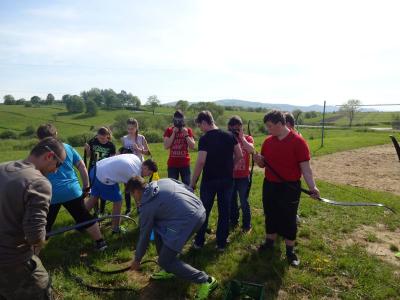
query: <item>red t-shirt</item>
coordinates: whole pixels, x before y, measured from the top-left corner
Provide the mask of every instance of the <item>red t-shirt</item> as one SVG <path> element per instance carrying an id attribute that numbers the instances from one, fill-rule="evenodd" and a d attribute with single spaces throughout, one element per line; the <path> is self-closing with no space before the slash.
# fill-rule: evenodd
<path id="1" fill-rule="evenodd" d="M 168 167 L 172 167 L 177 168 L 186 167 L 190 166 L 190 159 L 189 155 L 188 146 L 184 133 L 181 131 L 176 132 L 174 140 L 170 148 L 169 158 L 167 163 Z M 172 135 L 174 127 L 170 127 L 165 130 L 164 137 L 169 137 Z M 189 137 L 193 137 L 193 133 L 191 128 L 187 128 Z"/>
<path id="2" fill-rule="evenodd" d="M 250 155 L 243 147 L 243 142 L 239 139 L 237 139 L 238 143 L 239 143 L 242 150 L 243 157 L 234 167 L 233 174 L 233 178 L 241 178 L 248 177 L 249 175 Z M 252 137 L 248 135 L 245 135 L 245 137 L 246 141 L 254 145 L 254 141 Z"/>
<path id="3" fill-rule="evenodd" d="M 306 141 L 300 136 L 291 131 L 283 140 L 279 140 L 276 136 L 268 136 L 264 142 L 261 149 L 261 154 L 272 168 L 284 179 L 287 181 L 298 181 L 301 177 L 300 163 L 306 161 L 310 161 L 310 152 Z M 266 167 L 265 170 L 265 176 L 268 181 L 277 182 L 281 182 L 281 180 L 271 171 Z"/>

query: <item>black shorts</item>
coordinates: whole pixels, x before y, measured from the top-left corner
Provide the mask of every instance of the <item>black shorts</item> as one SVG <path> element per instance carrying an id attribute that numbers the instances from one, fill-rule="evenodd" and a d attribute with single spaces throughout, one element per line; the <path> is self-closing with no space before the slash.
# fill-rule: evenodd
<path id="1" fill-rule="evenodd" d="M 301 191 L 300 190 L 300 181 L 288 182 L 288 184 L 271 182 L 264 179 L 263 188 L 263 205 L 265 218 L 266 234 L 274 234 L 276 233 L 288 240 L 296 240 L 297 228 L 296 217 L 299 204 Z M 289 187 L 289 183 L 293 188 Z"/>
<path id="2" fill-rule="evenodd" d="M 46 231 L 47 233 L 51 231 L 51 228 L 55 221 L 62 204 L 66 208 L 69 213 L 74 219 L 77 224 L 80 223 L 95 219 L 89 212 L 86 208 L 84 202 L 84 195 L 77 198 L 63 203 L 55 204 L 50 205 L 49 212 L 47 216 L 47 220 Z M 78 231 L 82 231 L 91 226 L 96 222 L 93 222 L 79 228 Z"/>

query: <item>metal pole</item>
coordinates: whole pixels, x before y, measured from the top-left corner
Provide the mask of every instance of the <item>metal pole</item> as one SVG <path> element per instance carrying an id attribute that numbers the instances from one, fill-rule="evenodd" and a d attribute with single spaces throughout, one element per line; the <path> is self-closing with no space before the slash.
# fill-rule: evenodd
<path id="1" fill-rule="evenodd" d="M 321 148 L 323 147 L 324 141 L 324 131 L 325 115 L 326 101 L 324 101 L 323 113 L 322 124 L 321 139 Z"/>

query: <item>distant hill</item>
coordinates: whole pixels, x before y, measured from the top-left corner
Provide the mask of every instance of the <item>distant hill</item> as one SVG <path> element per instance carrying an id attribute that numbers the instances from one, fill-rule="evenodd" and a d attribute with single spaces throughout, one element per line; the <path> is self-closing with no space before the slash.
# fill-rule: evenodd
<path id="1" fill-rule="evenodd" d="M 318 105 L 302 106 L 287 104 L 282 104 L 266 103 L 249 101 L 234 99 L 221 99 L 214 102 L 218 104 L 224 106 L 235 106 L 255 108 L 260 107 L 265 108 L 276 109 L 284 111 L 291 111 L 299 109 L 305 112 L 309 111 L 313 111 L 322 112 L 323 110 L 323 105 Z M 339 108 L 335 106 L 326 106 L 326 111 L 331 112 L 338 111 Z"/>
<path id="2" fill-rule="evenodd" d="M 303 112 L 312 111 L 323 112 L 323 106 L 321 105 L 300 106 L 296 105 L 284 104 L 280 104 L 266 103 L 233 99 L 220 99 L 222 100 L 212 101 L 215 103 L 222 106 L 234 106 L 248 108 L 256 108 L 260 107 L 265 108 L 276 109 L 284 111 L 292 111 L 296 109 L 302 110 Z M 334 112 L 339 110 L 339 108 L 335 106 L 326 106 L 326 112 Z M 162 105 L 169 106 L 173 106 L 177 103 L 176 102 L 170 102 Z M 189 102 L 190 105 L 196 102 Z"/>

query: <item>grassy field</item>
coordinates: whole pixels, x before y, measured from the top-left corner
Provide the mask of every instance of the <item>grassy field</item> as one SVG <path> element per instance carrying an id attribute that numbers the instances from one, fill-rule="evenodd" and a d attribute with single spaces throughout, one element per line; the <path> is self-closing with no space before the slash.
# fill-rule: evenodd
<path id="1" fill-rule="evenodd" d="M 287 267 L 283 243 L 277 245 L 274 253 L 257 253 L 256 246 L 262 242 L 265 234 L 261 198 L 262 172 L 254 172 L 253 184 L 250 196 L 253 232 L 245 236 L 238 230 L 231 232 L 229 248 L 223 253 L 218 253 L 214 250 L 215 234 L 208 235 L 206 246 L 198 252 L 186 247 L 182 255 L 183 260 L 215 276 L 220 281 L 220 286 L 210 299 L 222 299 L 229 280 L 236 279 L 264 284 L 267 299 L 400 299 L 400 274 L 397 267 L 369 254 L 363 246 L 357 244 L 349 245 L 345 241 L 362 226 L 382 224 L 386 230 L 393 232 L 400 228 L 400 218 L 379 208 L 346 208 L 329 206 L 303 196 L 300 207 L 301 223 L 298 234 L 298 251 L 301 261 L 300 268 Z M 103 253 L 94 252 L 92 242 L 85 233 L 71 232 L 51 238 L 40 255 L 53 280 L 53 285 L 59 296 L 65 299 L 192 299 L 197 287 L 181 280 L 165 282 L 151 282 L 148 277 L 158 267 L 153 264 L 145 265 L 141 273 L 129 272 L 113 275 L 106 275 L 90 271 L 86 263 L 93 264 L 102 269 L 112 270 L 128 264 L 133 254 L 138 235 L 138 227 L 125 221 L 129 231 L 125 236 L 112 236 L 106 223 L 101 228 L 110 247 Z M 0 127 L 23 131 L 28 124 L 35 126 L 49 120 L 55 122 L 62 136 L 74 135 L 95 126 L 109 124 L 120 111 L 102 112 L 96 118 L 78 119 L 72 115 L 64 115 L 61 107 L 26 110 L 19 108 L 5 111 L 4 106 L 0 104 Z M 320 147 L 320 131 L 316 129 L 303 129 L 302 134 L 307 140 L 314 156 L 374 145 L 389 143 L 388 133 L 362 130 L 327 130 L 324 147 Z M 400 197 L 391 194 L 317 181 L 323 197 L 337 200 L 382 202 L 400 211 Z M 27 155 L 29 146 L 34 140 L 8 140 L 0 142 L 1 161 L 23 158 Z M 97 286 L 131 288 L 135 291 L 96 293 L 85 288 L 73 279 L 78 275 L 86 282 Z M 150 144 L 153 156 L 159 164 L 161 178 L 166 176 L 167 153 L 160 143 Z M 65 226 L 74 222 L 62 208 L 54 228 Z M 210 219 L 211 228 L 215 231 L 217 214 L 215 206 Z M 154 259 L 156 255 L 155 248 L 151 245 L 145 259 Z M 265 136 L 259 134 L 255 139 L 258 151 Z M 260 115 L 246 115 L 247 119 L 258 120 Z M 196 158 L 196 152 L 191 152 L 192 165 Z M 56 120 L 51 118 L 51 114 L 57 114 Z M 369 240 L 379 242 L 372 235 Z M 81 154 L 83 148 L 77 148 Z M 395 251 L 395 244 L 391 249 Z"/>

